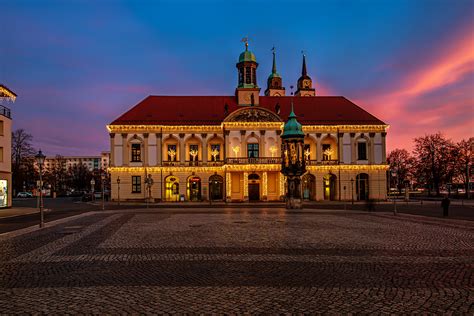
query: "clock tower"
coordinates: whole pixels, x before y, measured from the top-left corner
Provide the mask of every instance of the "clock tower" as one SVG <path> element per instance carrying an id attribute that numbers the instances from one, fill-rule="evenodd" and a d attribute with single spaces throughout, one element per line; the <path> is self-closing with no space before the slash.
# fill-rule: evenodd
<path id="1" fill-rule="evenodd" d="M 274 47 L 272 48 L 273 54 L 273 61 L 272 72 L 268 78 L 267 81 L 267 88 L 265 92 L 266 97 L 267 96 L 284 96 L 285 94 L 285 89 L 282 85 L 282 80 L 281 76 L 277 73 L 275 55 L 275 49 Z"/>
<path id="2" fill-rule="evenodd" d="M 258 65 L 254 54 L 248 50 L 248 42 L 249 41 L 245 40 L 245 51 L 240 54 L 238 63 L 236 65 L 238 72 L 238 86 L 236 89 L 237 104 L 244 106 L 253 106 L 259 104 L 259 95 L 260 89 L 257 84 L 257 79 L 256 72 Z"/>
<path id="3" fill-rule="evenodd" d="M 302 72 L 301 76 L 298 80 L 297 85 L 297 90 L 295 94 L 297 96 L 315 96 L 315 90 L 312 86 L 312 82 L 311 78 L 307 75 L 306 63 L 305 59 L 305 55 L 303 53 L 303 59 Z"/>

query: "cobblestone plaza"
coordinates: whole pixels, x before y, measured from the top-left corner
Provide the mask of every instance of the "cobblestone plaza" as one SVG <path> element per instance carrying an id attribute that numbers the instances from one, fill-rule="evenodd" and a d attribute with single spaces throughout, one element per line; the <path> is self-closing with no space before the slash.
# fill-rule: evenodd
<path id="1" fill-rule="evenodd" d="M 172 312 L 221 313 L 329 312 L 338 313 L 357 312 L 368 313 L 447 312 L 472 314 L 474 310 L 474 226 L 473 222 L 405 215 L 394 216 L 387 213 L 374 214 L 354 211 L 319 210 L 291 212 L 280 209 L 193 209 L 171 210 L 149 210 L 92 212 L 52 225 L 42 230 L 29 229 L 0 236 L 0 313 L 110 313 L 147 313 Z"/>

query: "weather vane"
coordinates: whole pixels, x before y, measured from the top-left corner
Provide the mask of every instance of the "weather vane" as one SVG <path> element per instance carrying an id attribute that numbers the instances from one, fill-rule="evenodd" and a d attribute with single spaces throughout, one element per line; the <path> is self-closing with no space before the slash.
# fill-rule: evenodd
<path id="1" fill-rule="evenodd" d="M 305 54 L 304 50 L 301 50 L 302 55 L 305 56 Z"/>
<path id="2" fill-rule="evenodd" d="M 242 38 L 241 42 L 244 42 L 245 44 L 246 50 L 248 49 L 248 45 L 249 39 L 247 35 L 246 37 Z"/>

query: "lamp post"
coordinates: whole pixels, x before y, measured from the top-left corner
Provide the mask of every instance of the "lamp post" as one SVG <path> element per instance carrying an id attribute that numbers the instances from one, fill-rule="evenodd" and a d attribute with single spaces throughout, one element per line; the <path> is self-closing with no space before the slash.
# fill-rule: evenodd
<path id="1" fill-rule="evenodd" d="M 120 177 L 118 176 L 116 181 L 118 186 L 117 195 L 118 193 L 118 204 L 120 207 Z"/>
<path id="2" fill-rule="evenodd" d="M 104 184 L 105 178 L 105 173 L 101 172 L 101 179 L 102 195 L 102 210 L 105 210 L 105 188 Z"/>
<path id="3" fill-rule="evenodd" d="M 354 180 L 352 177 L 350 181 L 351 181 L 351 203 L 353 206 L 354 202 L 354 198 L 353 189 Z"/>
<path id="4" fill-rule="evenodd" d="M 43 154 L 41 150 L 40 149 L 38 153 L 35 157 L 37 163 L 39 168 L 39 196 L 39 202 L 40 222 L 40 228 L 44 228 L 44 217 L 42 189 L 43 184 L 42 181 L 42 170 L 44 162 L 46 157 Z"/>
<path id="5" fill-rule="evenodd" d="M 393 202 L 394 206 L 393 213 L 395 215 L 397 215 L 396 198 L 394 197 L 393 197 Z M 397 173 L 395 169 L 391 171 L 391 175 L 392 177 L 396 177 L 397 175 Z M 398 185 L 398 180 L 397 183 Z M 397 190 L 397 187 L 396 188 Z"/>
<path id="6" fill-rule="evenodd" d="M 91 186 L 92 198 L 92 200 L 95 200 L 94 192 L 95 186 L 95 181 L 93 177 L 90 182 Z"/>

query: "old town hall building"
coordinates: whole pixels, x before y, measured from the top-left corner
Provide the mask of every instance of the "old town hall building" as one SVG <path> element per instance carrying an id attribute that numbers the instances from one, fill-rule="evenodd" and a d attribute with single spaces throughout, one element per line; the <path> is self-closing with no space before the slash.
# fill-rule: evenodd
<path id="1" fill-rule="evenodd" d="M 305 133 L 304 148 L 307 172 L 302 178 L 302 195 L 305 200 L 347 200 L 386 199 L 386 153 L 385 144 L 387 125 L 344 97 L 338 96 L 318 96 L 307 71 L 305 57 L 303 56 L 302 72 L 294 96 L 288 96 L 277 71 L 274 51 L 273 65 L 264 94 L 260 95 L 260 88 L 257 83 L 257 60 L 246 44 L 245 51 L 240 54 L 237 64 L 238 82 L 234 96 L 149 96 L 107 126 L 110 136 L 110 166 L 112 194 L 112 200 L 187 201 L 217 200 L 232 201 L 281 201 L 285 194 L 285 180 L 281 172 L 281 134 L 283 126 L 290 112 L 292 104 Z"/>

